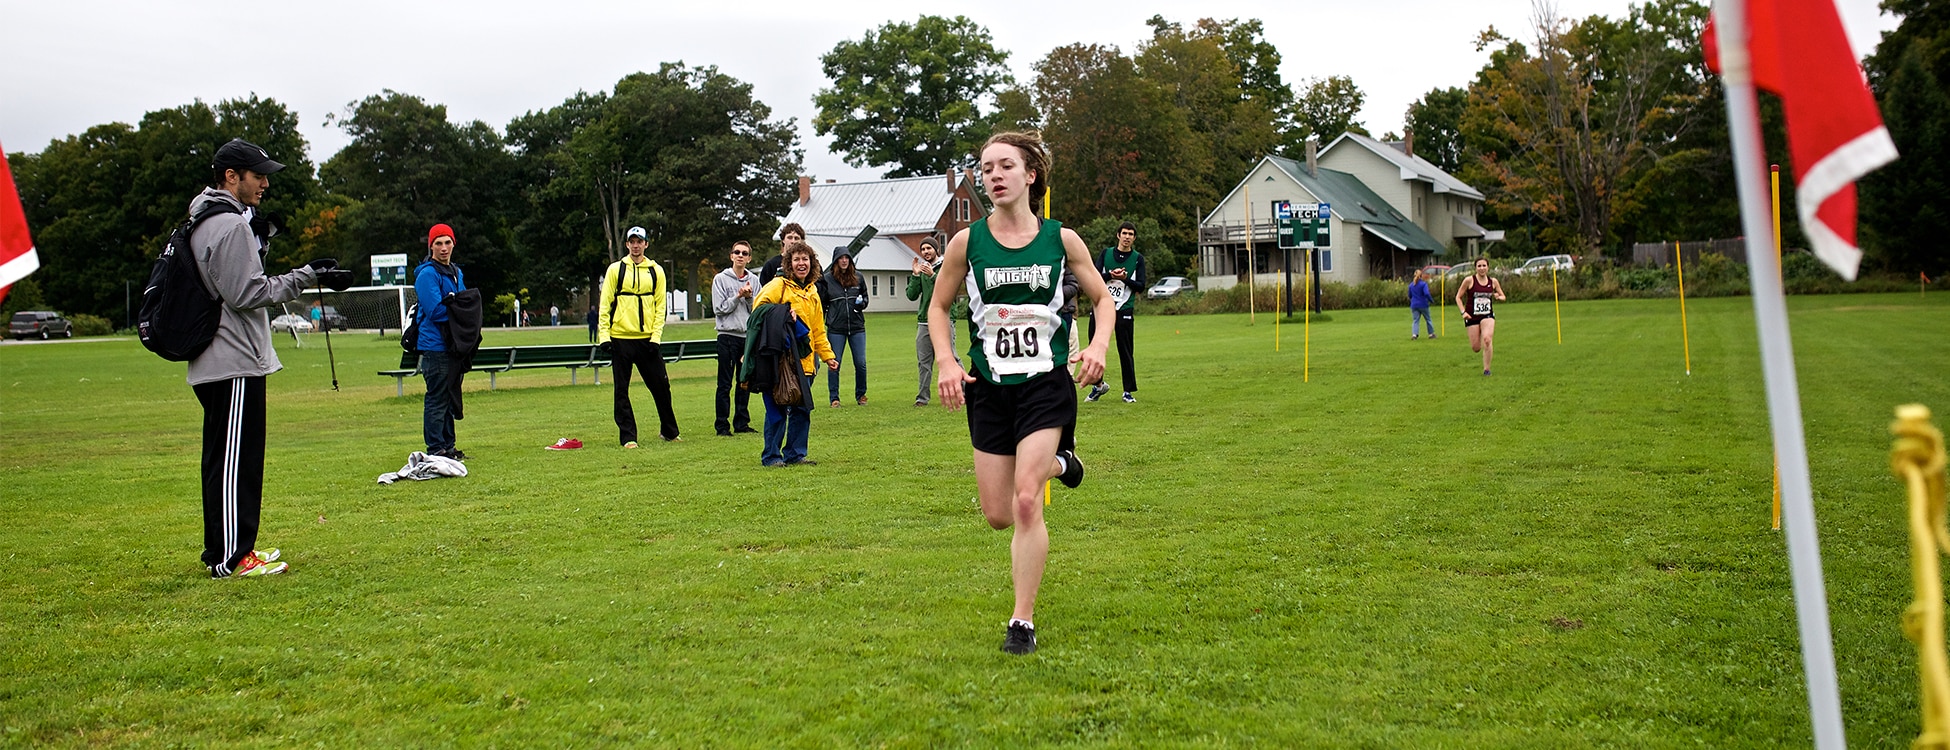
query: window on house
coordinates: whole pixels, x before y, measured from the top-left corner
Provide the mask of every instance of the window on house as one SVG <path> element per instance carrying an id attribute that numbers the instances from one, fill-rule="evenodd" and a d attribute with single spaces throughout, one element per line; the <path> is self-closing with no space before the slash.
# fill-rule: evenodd
<path id="1" fill-rule="evenodd" d="M 871 293 L 874 297 L 879 295 L 879 287 L 880 277 L 874 276 L 871 279 L 872 289 Z"/>
<path id="2" fill-rule="evenodd" d="M 956 221 L 967 222 L 971 220 L 970 205 L 969 199 L 964 198 L 956 199 L 955 206 Z"/>
<path id="3" fill-rule="evenodd" d="M 1321 273 L 1333 272 L 1332 254 L 1332 250 L 1319 250 L 1320 262 L 1319 260 Z"/>

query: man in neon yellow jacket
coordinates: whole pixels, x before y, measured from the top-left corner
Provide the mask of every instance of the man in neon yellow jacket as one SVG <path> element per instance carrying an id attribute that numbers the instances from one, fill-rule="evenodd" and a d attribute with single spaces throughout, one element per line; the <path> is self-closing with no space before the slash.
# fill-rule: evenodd
<path id="1" fill-rule="evenodd" d="M 619 443 L 626 449 L 637 448 L 637 425 L 629 394 L 631 367 L 638 369 L 657 406 L 661 437 L 666 441 L 679 441 L 679 430 L 672 406 L 671 391 L 660 343 L 665 322 L 668 287 L 664 269 L 644 255 L 648 245 L 646 229 L 632 226 L 626 236 L 627 256 L 609 266 L 604 273 L 599 307 L 598 342 L 603 351 L 609 354 L 615 370 L 614 397 L 614 418 L 619 430 Z"/>

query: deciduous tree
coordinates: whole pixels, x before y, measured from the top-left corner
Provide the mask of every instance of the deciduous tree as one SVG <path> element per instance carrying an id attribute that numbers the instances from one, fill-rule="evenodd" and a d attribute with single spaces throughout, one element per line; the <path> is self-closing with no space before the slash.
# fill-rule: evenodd
<path id="1" fill-rule="evenodd" d="M 1461 130 L 1462 121 L 1468 100 L 1468 92 L 1463 88 L 1452 87 L 1432 89 L 1419 100 L 1410 104 L 1405 117 L 1404 132 L 1413 137 L 1414 153 L 1447 172 L 1455 173 L 1460 169 L 1464 152 Z"/>
<path id="2" fill-rule="evenodd" d="M 542 220 L 528 229 L 538 235 L 557 234 L 578 258 L 573 264 L 589 275 L 623 254 L 622 235 L 627 226 L 640 225 L 648 230 L 652 257 L 674 260 L 673 276 L 704 258 L 717 255 L 734 240 L 768 235 L 790 204 L 801 158 L 791 120 L 774 121 L 769 107 L 752 96 L 751 85 L 722 74 L 714 67 L 687 67 L 680 62 L 662 64 L 657 73 L 634 73 L 620 80 L 611 94 L 579 94 L 557 108 L 518 119 L 510 128 L 537 183 L 528 194 L 538 214 L 560 218 Z"/>
<path id="3" fill-rule="evenodd" d="M 1922 272 L 1934 278 L 1950 272 L 1950 250 L 1945 249 L 1944 238 L 1950 235 L 1950 210 L 1942 205 L 1950 183 L 1940 166 L 1950 162 L 1950 40 L 1950 6 L 1928 0 L 1884 0 L 1883 10 L 1903 15 L 1898 29 L 1886 34 L 1865 66 L 1891 135 L 1902 156 L 1901 161 L 1870 174 L 1861 184 L 1860 201 L 1865 263 L 1871 268 L 1907 274 Z"/>
<path id="4" fill-rule="evenodd" d="M 50 142 L 39 154 L 18 153 L 8 156 L 43 265 L 35 276 L 49 304 L 64 312 L 91 314 L 125 322 L 129 285 L 145 282 L 151 261 L 169 232 L 188 215 L 189 202 L 211 179 L 210 163 L 218 147 L 239 136 L 260 145 L 288 167 L 274 177 L 263 208 L 268 212 L 289 214 L 312 198 L 316 185 L 296 115 L 275 100 L 253 97 L 222 101 L 215 107 L 199 102 L 145 114 L 136 127 L 117 122 L 93 127 L 81 134 Z M 272 258 L 274 267 L 292 260 L 282 256 Z"/>
<path id="5" fill-rule="evenodd" d="M 1689 0 L 1658 0 L 1632 8 L 1622 20 L 1593 16 L 1575 23 L 1559 18 L 1549 6 L 1541 6 L 1534 21 L 1536 52 L 1489 30 L 1478 44 L 1500 47 L 1472 85 L 1462 127 L 1467 155 L 1464 178 L 1486 187 L 1491 208 L 1505 217 L 1529 214 L 1546 226 L 1537 235 L 1549 251 L 1587 254 L 1609 246 L 1624 251 L 1614 223 L 1645 171 L 1669 156 L 1679 160 L 1665 166 L 1679 169 L 1699 156 L 1682 154 L 1681 140 L 1698 124 L 1712 91 L 1701 67 L 1697 40 L 1706 15 L 1703 7 Z"/>
<path id="6" fill-rule="evenodd" d="M 1324 145 L 1347 131 L 1367 135 L 1368 131 L 1357 120 L 1359 111 L 1365 102 L 1365 96 L 1350 76 L 1338 75 L 1312 79 L 1306 84 L 1294 105 L 1294 127 L 1288 138 L 1288 151 L 1292 152 L 1295 144 L 1304 144 L 1305 139 L 1314 138 Z"/>
<path id="7" fill-rule="evenodd" d="M 815 132 L 835 137 L 831 148 L 854 166 L 885 166 L 890 177 L 936 174 L 967 163 L 973 150 L 991 133 L 1000 104 L 984 109 L 1002 87 L 1013 81 L 1004 64 L 1009 54 L 996 48 L 987 29 L 962 15 L 950 19 L 925 14 L 913 23 L 889 23 L 865 34 L 862 39 L 843 41 L 821 57 L 822 70 L 833 85 L 816 94 Z"/>
<path id="8" fill-rule="evenodd" d="M 1046 134 L 1054 157 L 1050 180 L 1055 192 L 1055 216 L 1073 223 L 1085 223 L 1099 216 L 1125 214 L 1154 217 L 1165 227 L 1167 241 L 1189 245 L 1193 240 L 1196 209 L 1213 188 L 1206 181 L 1212 173 L 1210 153 L 1189 124 L 1187 112 L 1172 103 L 1171 94 L 1163 87 L 1140 76 L 1135 62 L 1112 46 L 1072 45 L 1055 49 L 1035 65 L 1037 102 L 1046 117 Z"/>
<path id="9" fill-rule="evenodd" d="M 511 157 L 495 129 L 483 122 L 457 123 L 449 121 L 445 105 L 430 104 L 418 97 L 389 90 L 350 104 L 344 114 L 334 119 L 352 140 L 320 168 L 321 181 L 332 194 L 353 201 L 335 217 L 335 229 L 357 249 L 340 263 L 359 266 L 372 254 L 406 253 L 414 264 L 425 257 L 427 229 L 437 222 L 453 226 L 457 236 L 457 262 L 467 268 L 469 284 L 490 291 L 508 288 L 520 272 L 521 260 L 510 246 L 508 227 L 518 212 Z"/>

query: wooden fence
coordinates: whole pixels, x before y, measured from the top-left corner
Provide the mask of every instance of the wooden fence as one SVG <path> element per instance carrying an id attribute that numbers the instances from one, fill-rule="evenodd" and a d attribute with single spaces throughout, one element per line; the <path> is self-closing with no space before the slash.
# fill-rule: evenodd
<path id="1" fill-rule="evenodd" d="M 1701 241 L 1683 241 L 1679 243 L 1681 254 L 1688 265 L 1695 264 L 1703 253 L 1709 252 L 1723 256 L 1734 262 L 1744 264 L 1747 258 L 1744 238 L 1732 238 Z M 1663 267 L 1672 265 L 1674 261 L 1674 242 L 1659 243 L 1636 243 L 1632 249 L 1632 261 L 1634 265 L 1645 265 Z"/>

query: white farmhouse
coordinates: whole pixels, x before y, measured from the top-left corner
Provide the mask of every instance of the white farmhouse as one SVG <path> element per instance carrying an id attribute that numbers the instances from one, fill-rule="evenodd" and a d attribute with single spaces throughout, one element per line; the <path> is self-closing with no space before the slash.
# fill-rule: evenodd
<path id="1" fill-rule="evenodd" d="M 1487 232 L 1474 222 L 1482 208 L 1483 194 L 1422 159 L 1408 153 L 1406 144 L 1392 145 L 1350 133 L 1335 140 L 1318 158 L 1303 162 L 1276 156 L 1265 156 L 1199 225 L 1200 289 L 1224 288 L 1247 281 L 1249 272 L 1258 284 L 1278 284 L 1290 267 L 1296 283 L 1307 261 L 1307 251 L 1278 249 L 1274 210 L 1277 204 L 1330 203 L 1330 246 L 1319 251 L 1319 271 L 1322 281 L 1356 284 L 1371 278 L 1404 278 L 1424 265 L 1475 253 L 1479 241 L 1501 240 L 1501 232 Z"/>

